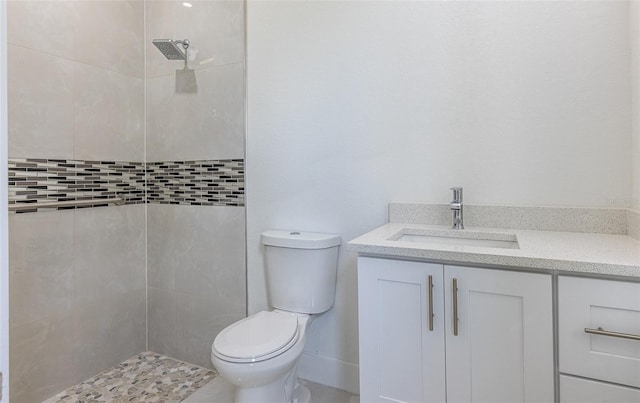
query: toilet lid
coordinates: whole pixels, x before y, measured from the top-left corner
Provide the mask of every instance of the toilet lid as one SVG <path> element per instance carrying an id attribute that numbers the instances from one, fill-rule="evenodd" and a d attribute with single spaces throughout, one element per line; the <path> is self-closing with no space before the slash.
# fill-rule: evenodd
<path id="1" fill-rule="evenodd" d="M 214 353 L 224 360 L 235 362 L 249 362 L 262 361 L 277 355 L 286 350 L 297 341 L 298 331 L 298 323 L 296 315 L 274 312 L 262 311 L 237 322 L 222 330 L 215 339 L 213 345 Z"/>

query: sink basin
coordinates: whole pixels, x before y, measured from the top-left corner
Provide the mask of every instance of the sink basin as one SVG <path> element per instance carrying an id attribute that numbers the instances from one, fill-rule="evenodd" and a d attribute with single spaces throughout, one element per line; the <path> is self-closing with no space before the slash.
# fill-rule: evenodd
<path id="1" fill-rule="evenodd" d="M 388 239 L 392 241 L 409 242 L 431 244 L 461 246 L 470 246 L 490 248 L 519 249 L 519 245 L 515 234 L 501 233 L 496 233 L 470 232 L 455 230 L 429 230 L 403 229 Z"/>

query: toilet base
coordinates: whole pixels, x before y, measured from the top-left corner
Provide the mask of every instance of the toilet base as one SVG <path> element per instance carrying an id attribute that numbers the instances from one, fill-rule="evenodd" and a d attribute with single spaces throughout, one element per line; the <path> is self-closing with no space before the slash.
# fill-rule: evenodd
<path id="1" fill-rule="evenodd" d="M 235 403 L 311 403 L 311 395 L 309 389 L 300 383 L 297 374 L 297 365 L 295 365 L 287 373 L 275 381 L 268 384 L 252 388 L 236 388 Z"/>
<path id="2" fill-rule="evenodd" d="M 292 403 L 311 403 L 311 395 L 309 389 L 303 385 L 299 383 L 298 384 L 294 391 L 293 396 Z"/>
<path id="3" fill-rule="evenodd" d="M 271 388 L 259 387 L 261 388 L 257 388 L 240 390 L 236 391 L 235 400 L 236 403 L 252 402 L 252 403 L 259 402 L 267 402 L 271 403 L 276 402 L 286 403 L 286 398 L 279 387 L 277 391 Z M 309 389 L 301 384 L 299 382 L 293 391 L 291 403 L 311 403 L 311 395 Z"/>

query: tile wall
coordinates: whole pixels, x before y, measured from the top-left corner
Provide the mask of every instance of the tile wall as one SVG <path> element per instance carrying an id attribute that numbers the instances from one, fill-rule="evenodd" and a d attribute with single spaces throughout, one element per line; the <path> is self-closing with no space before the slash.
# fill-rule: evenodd
<path id="1" fill-rule="evenodd" d="M 208 368 L 212 367 L 210 356 L 211 345 L 216 334 L 225 327 L 245 316 L 246 306 L 244 267 L 245 258 L 244 243 L 245 220 L 244 207 L 220 207 L 180 206 L 149 204 L 148 209 L 148 228 L 149 348 L 154 351 Z"/>
<path id="2" fill-rule="evenodd" d="M 38 402 L 148 348 L 208 368 L 211 342 L 221 328 L 245 316 L 244 111 L 244 4 L 240 1 L 193 1 L 191 10 L 174 1 L 8 1 L 9 152 L 11 175 L 10 202 L 36 204 L 46 201 L 122 196 L 131 203 L 125 206 L 10 214 L 10 272 L 11 400 L 18 402 Z M 190 63 L 197 85 L 188 92 L 178 90 L 176 73 L 184 63 L 166 60 L 150 43 L 153 38 L 191 39 Z"/>
<path id="3" fill-rule="evenodd" d="M 218 160 L 220 167 L 203 164 L 192 173 L 195 180 L 208 169 L 219 169 L 218 184 L 229 192 L 223 194 L 213 186 L 201 193 L 194 203 L 217 204 L 211 207 L 166 204 L 167 197 L 178 199 L 189 196 L 178 192 L 189 191 L 179 184 L 181 171 L 174 175 L 177 182 L 167 186 L 164 194 L 156 195 L 153 183 L 149 188 L 148 225 L 149 348 L 154 351 L 206 367 L 211 367 L 210 348 L 215 335 L 226 326 L 246 315 L 245 225 L 243 169 L 244 147 L 244 7 L 243 1 L 192 1 L 193 7 L 187 9 L 180 2 L 162 1 L 146 1 L 146 43 L 155 38 L 189 39 L 191 43 L 189 68 L 193 68 L 198 92 L 176 92 L 176 70 L 184 68 L 184 63 L 179 61 L 168 62 L 154 46 L 147 46 L 147 158 L 149 169 L 170 171 L 182 169 L 182 164 L 168 165 L 162 161 L 203 161 Z"/>
<path id="4" fill-rule="evenodd" d="M 141 204 L 118 207 L 44 212 L 33 214 L 11 214 L 9 220 L 10 256 L 10 399 L 16 402 L 37 402 L 146 349 L 145 206 Z M 8 1 L 8 72 L 9 156 L 14 168 L 14 186 L 23 177 L 28 183 L 27 169 L 48 164 L 48 173 L 77 184 L 93 176 L 92 167 L 77 166 L 86 161 L 144 161 L 144 4 L 140 1 L 12 1 Z M 52 184 L 50 188 L 24 191 L 53 198 L 62 190 Z M 40 180 L 51 180 L 47 173 L 31 171 Z"/>

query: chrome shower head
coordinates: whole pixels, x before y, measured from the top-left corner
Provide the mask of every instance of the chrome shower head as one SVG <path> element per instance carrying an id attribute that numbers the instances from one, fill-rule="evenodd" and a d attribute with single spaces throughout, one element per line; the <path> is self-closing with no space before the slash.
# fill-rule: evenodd
<path id="1" fill-rule="evenodd" d="M 189 46 L 189 40 L 187 39 L 180 41 L 174 41 L 170 39 L 154 39 L 152 42 L 165 57 L 170 60 L 181 60 L 186 61 L 186 51 Z M 181 44 L 185 50 L 184 52 L 176 45 Z"/>

